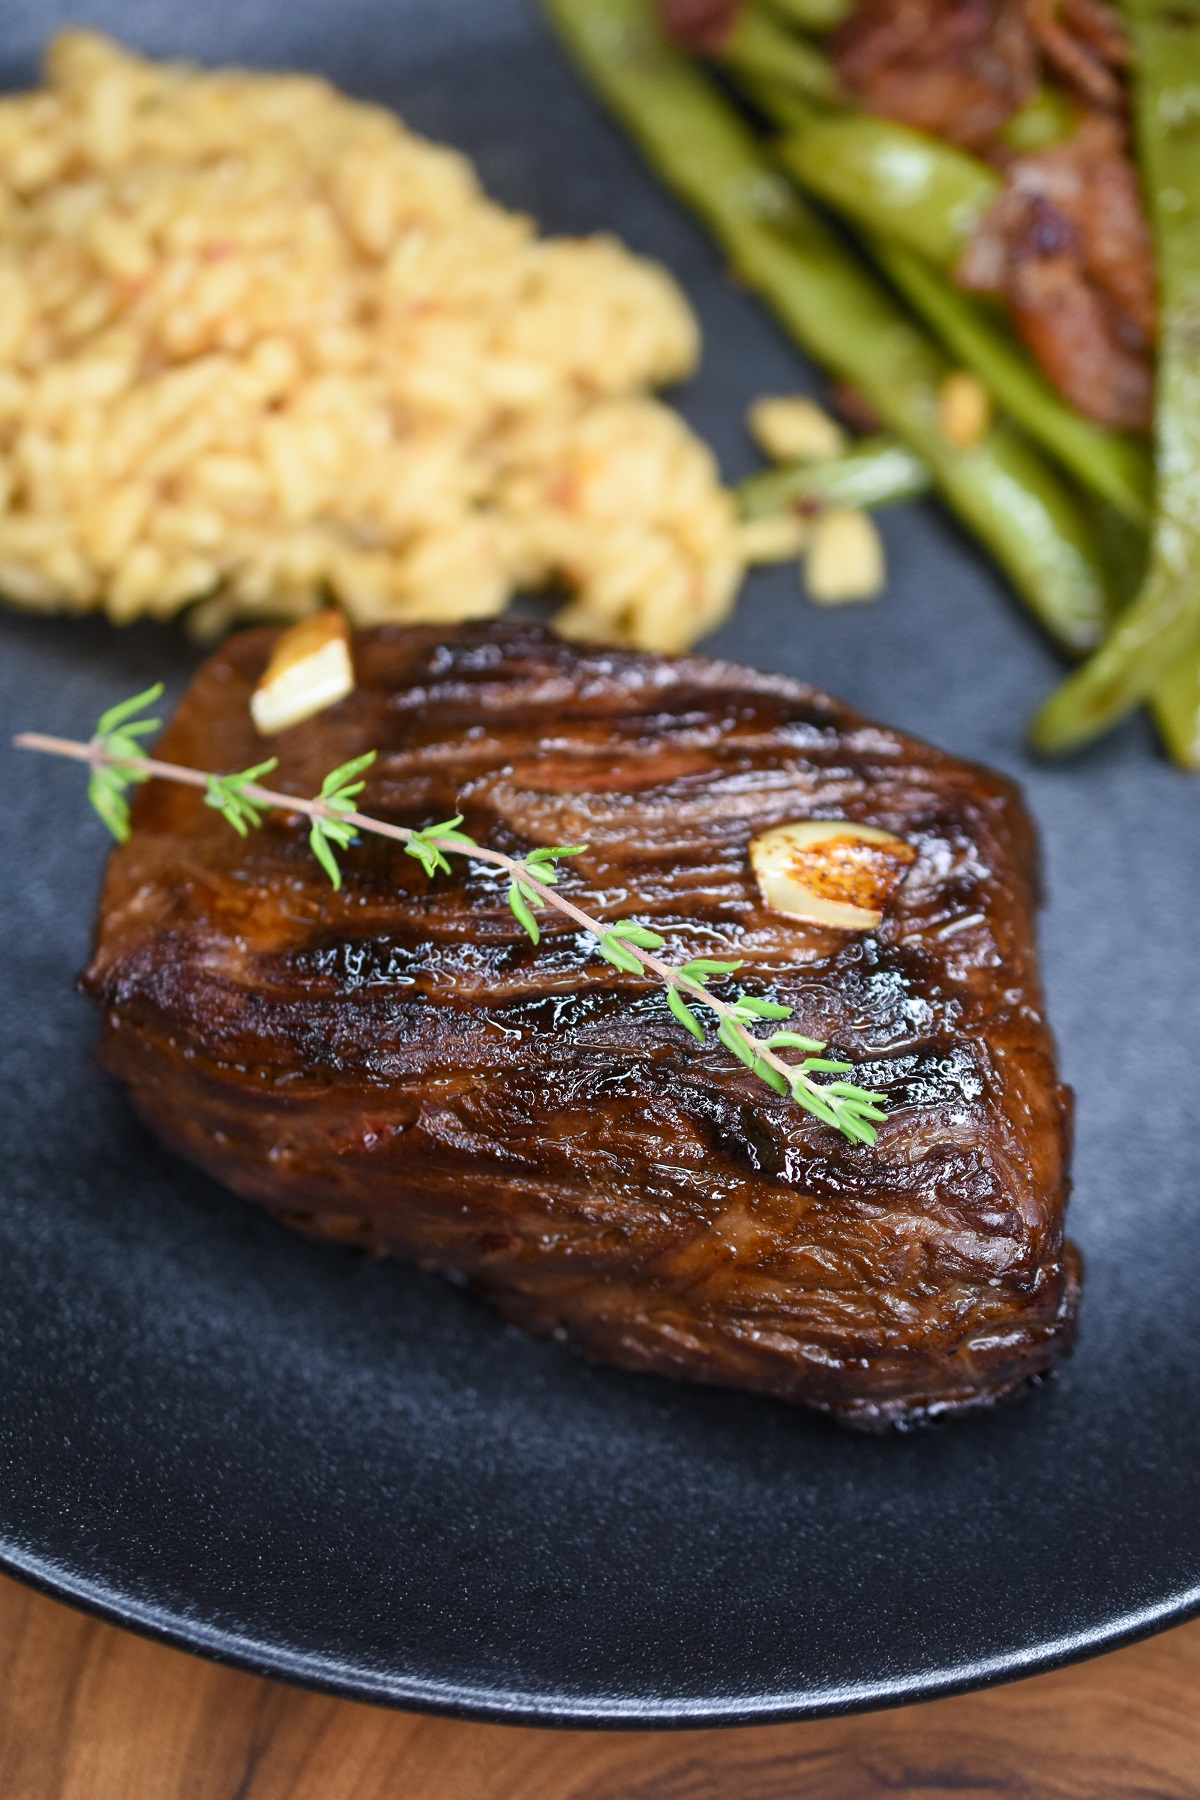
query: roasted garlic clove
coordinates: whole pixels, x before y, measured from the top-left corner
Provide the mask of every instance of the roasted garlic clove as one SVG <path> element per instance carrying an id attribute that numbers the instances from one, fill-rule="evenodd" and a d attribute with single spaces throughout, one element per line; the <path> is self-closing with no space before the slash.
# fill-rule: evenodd
<path id="1" fill-rule="evenodd" d="M 883 546 L 874 522 L 866 512 L 858 510 L 840 510 L 827 513 L 814 522 L 804 571 L 804 583 L 810 598 L 821 606 L 873 599 L 882 591 L 887 578 Z"/>
<path id="2" fill-rule="evenodd" d="M 303 620 L 287 630 L 277 639 L 265 670 L 251 698 L 250 709 L 255 725 L 262 736 L 278 733 L 331 706 L 352 692 L 355 684 L 346 620 L 340 612 L 330 609 Z"/>
<path id="3" fill-rule="evenodd" d="M 808 521 L 795 512 L 784 511 L 744 521 L 738 528 L 738 548 L 745 562 L 752 565 L 787 561 L 798 557 L 807 547 L 810 530 Z"/>
<path id="4" fill-rule="evenodd" d="M 837 459 L 847 452 L 846 433 L 816 402 L 804 395 L 782 396 L 765 396 L 755 401 L 749 409 L 747 419 L 750 431 L 765 454 L 774 460 L 784 462 L 798 461 L 812 463 Z"/>
<path id="5" fill-rule="evenodd" d="M 849 930 L 870 931 L 880 924 L 884 909 L 916 856 L 914 848 L 885 829 L 838 820 L 805 820 L 782 825 L 756 836 L 749 846 L 750 861 L 765 905 L 811 923 Z"/>
<path id="6" fill-rule="evenodd" d="M 937 405 L 937 423 L 943 434 L 956 448 L 971 449 L 985 437 L 992 423 L 993 407 L 988 391 L 974 374 L 964 370 L 954 370 L 944 379 L 939 390 Z"/>

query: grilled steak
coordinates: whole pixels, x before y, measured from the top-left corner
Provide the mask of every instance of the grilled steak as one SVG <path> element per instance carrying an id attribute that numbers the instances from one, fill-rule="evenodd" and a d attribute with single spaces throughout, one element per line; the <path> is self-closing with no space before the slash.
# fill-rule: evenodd
<path id="1" fill-rule="evenodd" d="M 161 1138 L 239 1193 L 307 1230 L 464 1274 L 514 1321 L 631 1368 L 759 1390 L 873 1428 L 989 1405 L 1056 1362 L 1071 1343 L 1078 1261 L 1063 1237 L 1068 1110 L 1041 1007 L 1031 922 L 1036 880 L 1032 827 L 1010 782 L 882 727 L 799 683 L 720 662 L 569 647 L 530 625 L 368 630 L 354 640 L 359 686 L 348 700 L 274 740 L 284 789 L 310 795 L 334 764 L 377 748 L 363 810 L 418 826 L 461 812 L 476 839 L 513 853 L 551 842 L 589 845 L 563 878 L 605 920 L 631 916 L 670 934 L 671 955 L 741 956 L 739 985 L 795 1007 L 795 1029 L 834 1044 L 888 1100 L 876 1145 L 859 1148 L 766 1087 L 713 1040 L 701 1048 L 671 1016 L 659 988 L 596 960 L 589 937 L 549 912 L 536 949 L 520 933 L 495 872 L 463 862 L 431 883 L 399 845 L 371 837 L 345 853 L 345 887 L 335 894 L 309 852 L 301 820 L 274 816 L 242 842 L 194 791 L 157 782 L 137 792 L 132 840 L 112 854 L 86 987 L 105 1021 L 99 1055 Z M 765 909 L 747 862 L 749 838 L 772 826 L 813 817 L 872 823 L 904 837 L 918 854 L 876 931 L 846 933 Z M 274 635 L 257 629 L 230 640 L 201 669 L 162 738 L 159 755 L 203 768 L 232 771 L 262 758 L 246 704 Z"/>

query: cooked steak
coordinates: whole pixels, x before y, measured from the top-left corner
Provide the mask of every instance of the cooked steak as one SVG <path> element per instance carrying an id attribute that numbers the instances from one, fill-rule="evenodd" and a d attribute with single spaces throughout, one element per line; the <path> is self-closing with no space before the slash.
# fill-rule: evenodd
<path id="1" fill-rule="evenodd" d="M 335 894 L 309 852 L 301 819 L 274 816 L 242 842 L 196 792 L 156 781 L 136 794 L 133 838 L 111 857 L 86 987 L 105 1021 L 99 1056 L 162 1139 L 235 1190 L 304 1229 L 465 1275 L 511 1319 L 629 1368 L 759 1390 L 873 1428 L 986 1406 L 1057 1362 L 1072 1340 L 1078 1261 L 1063 1236 L 1069 1110 L 1042 1012 L 1033 939 L 1036 845 L 1017 791 L 1009 781 L 870 722 L 816 690 L 726 663 L 571 647 L 529 625 L 368 630 L 355 638 L 358 689 L 342 703 L 274 740 L 284 790 L 311 795 L 330 768 L 371 747 L 379 752 L 361 806 L 392 821 L 423 826 L 460 811 L 476 839 L 514 853 L 542 844 L 588 844 L 563 879 L 604 920 L 631 916 L 668 934 L 672 956 L 740 956 L 738 985 L 795 1007 L 795 1029 L 834 1044 L 888 1100 L 876 1145 L 858 1146 L 766 1087 L 713 1040 L 700 1047 L 670 1015 L 660 988 L 597 960 L 588 936 L 547 911 L 538 948 L 522 936 L 495 872 L 465 861 L 431 883 L 398 844 L 371 837 L 345 853 L 345 886 Z M 747 859 L 748 840 L 765 829 L 811 817 L 868 823 L 902 836 L 918 852 L 877 930 L 850 933 L 765 909 Z M 274 635 L 257 629 L 230 640 L 199 670 L 157 753 L 203 769 L 236 770 L 264 756 L 247 707 Z"/>

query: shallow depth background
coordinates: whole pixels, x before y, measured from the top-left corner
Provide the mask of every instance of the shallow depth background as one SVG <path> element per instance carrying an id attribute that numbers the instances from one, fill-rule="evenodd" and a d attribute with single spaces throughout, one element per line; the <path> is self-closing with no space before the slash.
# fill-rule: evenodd
<path id="1" fill-rule="evenodd" d="M 789 569 L 754 576 L 733 620 L 705 647 L 825 685 L 869 711 L 1020 776 L 1044 831 L 1049 899 L 1042 935 L 1050 1006 L 1079 1105 L 1073 1229 L 1089 1264 L 1079 1351 L 1060 1379 L 997 1417 L 906 1439 L 865 1441 L 767 1402 L 595 1369 L 502 1326 L 480 1301 L 436 1279 L 307 1243 L 272 1225 L 157 1149 L 87 1061 L 94 1025 L 70 982 L 84 959 L 104 844 L 77 770 L 3 752 L 8 837 L 0 877 L 6 943 L 0 1058 L 0 1314 L 1 1560 L 129 1619 L 272 1669 L 372 1696 L 487 1713 L 592 1720 L 732 1719 L 877 1702 L 1026 1666 L 1200 1605 L 1198 1394 L 1200 1387 L 1200 1245 L 1194 1221 L 1197 994 L 1197 787 L 1164 765 L 1138 722 L 1064 769 L 1032 766 L 1021 750 L 1022 722 L 1059 665 L 990 569 L 932 504 L 883 515 L 892 579 L 882 603 L 824 613 L 805 602 Z M 820 385 L 586 94 L 531 9 L 512 0 L 227 0 L 89 5 L 17 0 L 6 9 L 2 76 L 28 81 L 41 37 L 61 18 L 105 25 L 147 51 L 317 68 L 474 156 L 490 192 L 556 231 L 610 228 L 674 268 L 698 306 L 707 337 L 703 370 L 677 398 L 734 478 L 755 461 L 740 420 L 754 394 Z M 0 722 L 85 736 L 100 708 L 163 675 L 177 692 L 197 658 L 175 631 L 23 619 L 0 617 Z"/>

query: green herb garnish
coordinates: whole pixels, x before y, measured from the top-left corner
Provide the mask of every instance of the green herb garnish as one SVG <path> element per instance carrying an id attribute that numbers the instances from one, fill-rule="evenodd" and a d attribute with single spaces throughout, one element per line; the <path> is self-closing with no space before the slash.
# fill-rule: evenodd
<path id="1" fill-rule="evenodd" d="M 698 1004 L 715 1017 L 717 1040 L 766 1085 L 857 1143 L 872 1144 L 884 1114 L 881 1094 L 840 1079 L 852 1065 L 823 1055 L 826 1044 L 785 1028 L 760 1037 L 754 1027 L 788 1020 L 793 1009 L 745 992 L 728 1001 L 710 992 L 710 982 L 728 979 L 742 966 L 741 962 L 701 957 L 676 966 L 660 960 L 664 937 L 637 920 L 599 921 L 557 890 L 560 860 L 583 854 L 586 845 L 537 846 L 519 859 L 491 849 L 459 830 L 463 816 L 419 828 L 402 827 L 358 813 L 354 805 L 377 753 L 368 751 L 327 774 L 316 797 L 304 798 L 263 787 L 259 779 L 278 765 L 275 757 L 233 774 L 205 772 L 145 756 L 139 740 L 157 728 L 158 720 L 136 717 L 163 692 L 159 684 L 105 712 L 87 744 L 28 732 L 15 738 L 16 745 L 74 758 L 89 766 L 88 799 L 119 843 L 130 837 L 128 786 L 157 778 L 203 789 L 204 799 L 243 837 L 261 825 L 263 811 L 305 815 L 309 821 L 309 844 L 336 891 L 343 880 L 336 854 L 364 832 L 400 841 L 430 879 L 450 871 L 453 854 L 498 868 L 508 874 L 508 906 L 535 946 L 542 936 L 535 913 L 550 906 L 593 936 L 597 955 L 623 974 L 652 977 L 663 985 L 671 1014 L 701 1045 L 708 1042 Z M 785 1061 L 782 1051 L 802 1052 L 801 1061 Z"/>

